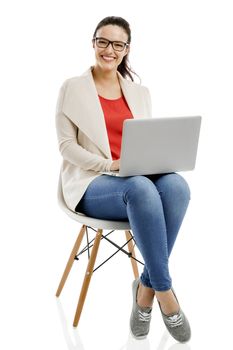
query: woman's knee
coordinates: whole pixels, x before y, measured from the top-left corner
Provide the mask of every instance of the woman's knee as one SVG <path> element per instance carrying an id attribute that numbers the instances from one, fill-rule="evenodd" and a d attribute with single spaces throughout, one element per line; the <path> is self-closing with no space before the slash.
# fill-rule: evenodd
<path id="1" fill-rule="evenodd" d="M 133 197 L 135 201 L 136 199 L 143 200 L 151 196 L 153 196 L 157 193 L 158 195 L 158 192 L 153 183 L 147 177 L 139 175 L 135 176 L 132 176 L 127 179 L 127 184 L 125 192 L 126 201 L 129 197 Z"/>
<path id="2" fill-rule="evenodd" d="M 169 195 L 173 197 L 178 197 L 183 199 L 190 200 L 190 189 L 188 184 L 186 180 L 179 174 L 175 173 L 170 173 L 172 174 L 167 174 L 163 176 L 159 179 L 157 184 L 159 192 L 162 193 Z"/>

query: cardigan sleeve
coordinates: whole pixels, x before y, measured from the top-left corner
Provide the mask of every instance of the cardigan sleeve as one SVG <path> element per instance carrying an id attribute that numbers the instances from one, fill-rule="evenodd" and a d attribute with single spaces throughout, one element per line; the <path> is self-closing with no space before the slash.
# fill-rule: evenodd
<path id="1" fill-rule="evenodd" d="M 96 154 L 90 152 L 83 148 L 77 141 L 77 137 L 78 127 L 66 116 L 62 110 L 63 102 L 66 89 L 67 81 L 65 81 L 60 90 L 56 108 L 56 129 L 58 141 L 59 149 L 63 158 L 72 164 L 81 168 L 85 170 L 92 170 L 97 172 L 104 171 L 109 171 L 112 163 L 112 159 L 107 159 Z"/>

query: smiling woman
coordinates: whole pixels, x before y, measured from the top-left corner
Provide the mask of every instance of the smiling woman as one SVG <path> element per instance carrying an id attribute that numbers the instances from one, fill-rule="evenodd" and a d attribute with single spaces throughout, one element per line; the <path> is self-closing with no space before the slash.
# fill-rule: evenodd
<path id="1" fill-rule="evenodd" d="M 93 35 L 93 47 L 108 49 L 110 46 L 115 51 L 111 52 L 103 52 L 102 54 L 106 54 L 105 59 L 111 58 L 117 60 L 118 65 L 116 66 L 118 71 L 121 73 L 124 78 L 129 77 L 133 81 L 132 73 L 135 74 L 130 68 L 128 64 L 128 56 L 130 47 L 131 39 L 131 30 L 128 22 L 120 17 L 106 17 L 98 24 Z M 98 49 L 95 54 L 98 55 Z M 114 54 L 119 53 L 117 56 Z"/>
<path id="2" fill-rule="evenodd" d="M 114 23 L 111 19 L 113 17 L 108 17 L 100 22 L 95 30 L 92 41 L 95 52 L 96 63 L 93 69 L 93 76 L 96 86 L 98 94 L 103 97 L 110 99 L 116 99 L 122 96 L 121 89 L 117 75 L 117 71 L 121 73 L 124 78 L 128 77 L 133 81 L 132 72 L 128 64 L 128 56 L 130 48 L 131 34 L 130 28 L 128 23 L 122 19 L 116 17 Z M 118 170 L 117 166 L 115 170 Z"/>
<path id="3" fill-rule="evenodd" d="M 129 68 L 128 58 L 131 41 L 131 34 L 130 27 L 127 21 L 120 17 L 107 17 L 98 24 L 92 39 L 92 43 L 95 54 L 95 65 L 80 77 L 76 77 L 66 80 L 61 89 L 57 105 L 56 122 L 59 146 L 63 159 L 63 164 L 61 172 L 62 186 L 65 202 L 71 210 L 83 213 L 91 217 L 109 220 L 128 220 L 133 231 L 136 242 L 145 262 L 144 270 L 140 278 L 133 281 L 133 304 L 130 321 L 130 328 L 133 335 L 138 339 L 146 337 L 149 332 L 153 300 L 155 295 L 158 300 L 164 322 L 172 336 L 179 341 L 183 342 L 189 340 L 191 334 L 188 321 L 180 307 L 172 288 L 172 282 L 169 272 L 168 263 L 169 257 L 188 206 L 190 196 L 188 184 L 180 175 L 174 173 L 168 174 L 123 177 L 109 176 L 101 173 L 119 169 L 121 148 L 122 128 L 125 119 L 134 118 L 148 118 L 152 117 L 150 95 L 147 88 L 133 82 L 133 71 Z"/>

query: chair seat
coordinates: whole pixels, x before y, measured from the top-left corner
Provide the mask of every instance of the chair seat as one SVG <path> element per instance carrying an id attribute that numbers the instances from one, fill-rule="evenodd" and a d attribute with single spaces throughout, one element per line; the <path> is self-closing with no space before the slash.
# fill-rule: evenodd
<path id="1" fill-rule="evenodd" d="M 87 226 L 90 226 L 99 229 L 121 230 L 131 230 L 130 226 L 129 221 L 116 221 L 99 219 L 91 217 L 89 217 L 82 213 L 73 212 L 73 211 L 66 207 L 62 207 L 62 208 L 66 213 L 69 217 L 78 222 Z"/>

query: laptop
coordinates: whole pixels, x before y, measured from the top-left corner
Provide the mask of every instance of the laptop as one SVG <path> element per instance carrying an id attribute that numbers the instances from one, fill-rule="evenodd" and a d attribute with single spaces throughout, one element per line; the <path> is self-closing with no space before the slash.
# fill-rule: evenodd
<path id="1" fill-rule="evenodd" d="M 195 167 L 198 144 L 201 122 L 201 116 L 189 116 L 185 117 L 142 118 L 132 119 L 126 119 L 123 124 L 120 161 L 120 171 L 101 172 L 102 174 L 125 177 L 125 176 L 144 175 L 158 174 L 193 170 Z"/>

